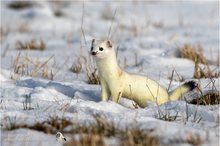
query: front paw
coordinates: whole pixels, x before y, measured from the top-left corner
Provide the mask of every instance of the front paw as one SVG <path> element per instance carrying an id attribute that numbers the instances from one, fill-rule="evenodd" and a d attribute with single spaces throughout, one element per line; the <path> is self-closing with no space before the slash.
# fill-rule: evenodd
<path id="1" fill-rule="evenodd" d="M 107 101 L 108 98 L 105 98 L 101 97 L 101 101 Z"/>

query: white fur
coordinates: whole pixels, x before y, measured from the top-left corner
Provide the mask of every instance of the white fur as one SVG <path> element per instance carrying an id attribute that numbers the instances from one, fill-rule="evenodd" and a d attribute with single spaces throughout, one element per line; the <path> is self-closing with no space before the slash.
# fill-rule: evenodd
<path id="1" fill-rule="evenodd" d="M 61 143 L 64 143 L 62 142 L 66 141 L 66 139 L 61 132 L 57 132 L 56 135 L 56 140 Z"/>
<path id="2" fill-rule="evenodd" d="M 114 102 L 119 102 L 120 97 L 124 97 L 134 101 L 141 107 L 147 107 L 147 101 L 153 101 L 160 105 L 170 100 L 175 100 L 179 98 L 185 92 L 189 91 L 189 87 L 183 85 L 178 88 L 169 96 L 166 89 L 161 86 L 156 82 L 152 80 L 147 77 L 128 73 L 120 69 L 117 63 L 116 55 L 113 44 L 108 40 L 97 40 L 93 39 L 91 47 L 91 53 L 94 57 L 98 68 L 101 85 L 101 99 L 104 101 L 108 100 L 110 96 Z M 104 48 L 101 52 L 100 48 Z"/>

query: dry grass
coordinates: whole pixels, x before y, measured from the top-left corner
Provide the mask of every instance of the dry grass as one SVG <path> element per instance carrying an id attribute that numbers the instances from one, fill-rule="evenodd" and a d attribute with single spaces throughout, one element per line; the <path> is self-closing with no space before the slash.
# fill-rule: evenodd
<path id="1" fill-rule="evenodd" d="M 112 20 L 112 16 L 113 16 L 112 12 L 114 11 L 112 9 L 108 4 L 103 10 L 101 14 L 101 18 L 104 20 Z"/>
<path id="2" fill-rule="evenodd" d="M 61 10 L 70 4 L 68 3 L 71 1 L 47 1 L 49 2 L 54 14 L 54 16 L 58 17 L 62 17 L 65 16 L 64 12 Z"/>
<path id="3" fill-rule="evenodd" d="M 200 146 L 203 142 L 198 134 L 193 135 L 190 133 L 188 133 L 187 136 L 186 140 L 184 142 L 194 146 Z"/>
<path id="4" fill-rule="evenodd" d="M 202 145 L 204 141 L 202 140 L 199 134 L 192 134 L 191 132 L 187 132 L 186 131 L 185 136 L 182 140 L 181 138 L 179 139 L 175 139 L 174 137 L 174 139 L 170 141 L 171 145 L 174 143 L 176 145 L 180 144 L 178 145 L 180 145 L 184 143 L 186 145 L 198 146 Z"/>
<path id="5" fill-rule="evenodd" d="M 220 69 L 219 71 L 217 66 L 215 69 L 211 70 L 209 66 L 210 65 L 205 65 L 204 67 L 200 67 L 199 62 L 197 61 L 195 61 L 194 71 L 193 78 L 199 79 L 204 78 L 218 78 L 220 75 Z"/>
<path id="6" fill-rule="evenodd" d="M 34 125 L 28 128 L 33 129 L 38 131 L 42 131 L 46 133 L 54 134 L 58 131 L 62 131 L 60 132 L 64 131 L 64 129 L 68 126 L 72 125 L 72 122 L 69 120 L 56 117 L 54 118 L 55 117 L 51 117 L 49 120 L 41 123 L 37 123 Z"/>
<path id="7" fill-rule="evenodd" d="M 195 62 L 197 62 L 203 64 L 207 64 L 207 61 L 203 54 L 203 49 L 200 45 L 196 46 L 193 46 L 189 44 L 185 44 L 185 45 L 179 48 L 179 53 L 180 57 L 189 59 Z"/>
<path id="8" fill-rule="evenodd" d="M 62 17 L 66 15 L 59 9 L 54 9 L 54 15 L 57 17 Z"/>
<path id="9" fill-rule="evenodd" d="M 155 115 L 155 118 L 165 121 L 175 121 L 178 117 L 178 113 L 177 111 L 175 115 L 170 115 L 170 113 L 164 113 L 159 110 L 158 112 L 159 113 Z"/>
<path id="10" fill-rule="evenodd" d="M 83 126 L 79 124 L 74 124 L 75 126 L 72 132 L 75 133 L 93 134 L 94 134 L 107 137 L 115 136 L 116 134 L 120 132 L 120 130 L 115 127 L 113 123 L 108 122 L 104 117 L 98 115 L 94 115 L 95 122 L 92 123 L 88 126 Z"/>
<path id="11" fill-rule="evenodd" d="M 55 75 L 52 70 L 53 69 L 49 69 L 48 65 L 47 67 L 48 62 L 55 56 L 52 56 L 48 59 L 45 61 L 33 60 L 26 55 L 27 56 L 22 56 L 21 53 L 18 53 L 16 57 L 12 66 L 13 68 L 13 72 L 11 76 L 12 79 L 16 79 L 21 76 L 29 76 L 34 77 L 39 76 L 43 78 L 47 78 L 48 79 L 53 80 Z"/>
<path id="12" fill-rule="evenodd" d="M 64 144 L 64 146 L 73 146 L 71 145 L 78 146 L 105 146 L 104 138 L 106 137 L 115 136 L 117 130 L 112 123 L 110 123 L 103 118 L 103 117 L 96 115 L 95 117 L 94 115 L 95 122 L 90 124 L 89 126 L 83 126 L 79 124 L 73 124 L 75 125 L 74 128 L 71 133 L 75 134 L 79 134 L 79 138 L 78 139 L 74 137 L 71 140 Z"/>
<path id="13" fill-rule="evenodd" d="M 85 60 L 87 59 L 83 56 L 79 56 L 81 57 L 77 57 L 77 58 L 72 65 L 70 69 L 71 72 L 79 74 L 81 71 L 82 73 L 83 64 L 83 60 L 86 62 Z"/>
<path id="14" fill-rule="evenodd" d="M 23 97 L 25 97 L 25 101 L 23 103 L 23 110 L 31 110 L 35 108 L 32 108 L 31 103 L 31 94 L 27 94 Z"/>
<path id="15" fill-rule="evenodd" d="M 97 73 L 97 69 L 95 68 L 92 72 L 88 70 L 87 69 L 87 74 L 88 84 L 100 84 L 100 80 Z"/>
<path id="16" fill-rule="evenodd" d="M 92 61 L 88 62 L 86 59 L 85 62 L 86 70 L 87 80 L 88 84 L 100 84 L 100 79 L 98 75 L 98 72 L 96 67 L 93 66 L 95 65 L 90 62 Z"/>
<path id="17" fill-rule="evenodd" d="M 22 128 L 26 128 L 34 130 L 41 131 L 45 133 L 51 134 L 55 134 L 57 131 L 61 131 L 61 132 L 68 126 L 72 125 L 72 122 L 66 119 L 64 119 L 56 117 L 54 118 L 55 117 L 50 117 L 50 119 L 46 121 L 40 123 L 40 122 L 37 123 L 33 125 L 21 124 L 16 123 L 17 119 L 16 117 L 12 118 L 7 117 L 6 120 L 9 122 L 7 123 L 9 124 L 5 125 L 5 129 L 8 130 L 12 130 Z"/>
<path id="18" fill-rule="evenodd" d="M 64 146 L 106 146 L 105 142 L 104 141 L 104 137 L 96 134 L 80 134 L 80 135 L 79 139 L 73 138 L 71 140 L 64 144 Z"/>
<path id="19" fill-rule="evenodd" d="M 99 145 L 105 146 L 106 144 L 104 140 L 104 138 L 109 137 L 114 137 L 118 139 L 119 141 L 119 145 L 124 146 L 131 146 L 135 145 L 142 146 L 155 146 L 159 144 L 158 138 L 153 135 L 153 130 L 149 132 L 140 129 L 136 127 L 137 128 L 131 128 L 122 130 L 115 127 L 113 123 L 109 122 L 103 117 L 102 117 L 98 115 L 94 116 L 95 119 L 95 120 L 96 121 L 88 126 L 75 126 L 73 133 L 77 133 L 81 134 L 79 139 L 73 138 L 68 142 L 64 145 L 67 146 L 73 145 L 80 146 L 101 146 Z"/>
<path id="20" fill-rule="evenodd" d="M 12 9 L 19 10 L 32 7 L 34 6 L 34 3 L 30 1 L 14 1 L 10 3 L 9 2 L 8 7 Z"/>
<path id="21" fill-rule="evenodd" d="M 3 119 L 5 120 L 5 124 L 4 125 L 2 121 L 1 126 L 3 129 L 9 130 L 12 130 L 20 128 L 21 126 L 18 124 L 17 123 L 18 119 L 17 121 L 17 116 L 11 117 L 7 116 Z"/>
<path id="22" fill-rule="evenodd" d="M 153 135 L 153 131 L 147 132 L 138 128 L 132 128 L 134 129 L 119 130 L 117 134 L 113 135 L 114 136 L 119 140 L 119 145 L 122 146 L 155 146 L 159 145 L 159 142 L 158 138 Z M 70 146 L 74 145 L 79 146 L 106 146 L 107 144 L 105 143 L 104 138 L 107 136 L 103 136 L 106 134 L 99 133 L 101 134 L 94 133 L 88 132 L 90 133 L 81 132 L 79 138 L 73 138 L 65 144 L 63 145 L 66 146 Z"/>
<path id="23" fill-rule="evenodd" d="M 167 92 L 170 92 L 170 88 L 173 81 L 180 82 L 181 82 L 185 81 L 184 77 L 179 74 L 175 69 L 176 68 L 174 68 L 171 73 L 172 74 L 169 73 L 168 79 L 170 80 L 169 87 L 168 85 Z"/>
<path id="24" fill-rule="evenodd" d="M 134 129 L 127 130 L 123 132 L 123 138 L 121 139 L 120 146 L 155 146 L 159 145 L 159 138 L 158 138 L 153 134 L 153 130 L 149 132 L 145 132 L 145 131 L 138 128 L 132 128 Z"/>
<path id="25" fill-rule="evenodd" d="M 113 123 L 109 122 L 103 117 L 97 115 L 94 116 L 95 122 L 90 124 L 86 126 L 80 125 L 80 123 L 73 123 L 69 120 L 56 117 L 55 118 L 51 118 L 44 122 L 38 123 L 31 126 L 24 124 L 17 124 L 17 118 L 11 118 L 8 122 L 10 126 L 4 127 L 8 130 L 12 130 L 20 128 L 26 128 L 45 132 L 43 133 L 54 134 L 58 131 L 62 132 L 68 132 L 64 128 L 69 129 L 74 128 L 68 131 L 72 138 L 67 141 L 64 146 L 106 146 L 107 144 L 106 142 L 107 138 L 116 138 L 118 145 L 123 146 L 156 146 L 161 145 L 159 138 L 156 134 L 155 129 L 148 130 L 144 130 L 137 127 L 122 129 L 116 128 Z M 176 144 L 181 143 L 190 144 L 196 146 L 202 144 L 202 141 L 199 135 L 194 135 L 188 132 L 187 135 L 184 139 L 178 138 L 179 139 L 174 138 L 170 142 L 170 144 Z"/>
<path id="26" fill-rule="evenodd" d="M 46 49 L 46 45 L 44 41 L 42 40 L 38 40 L 32 39 L 32 40 L 28 42 L 24 42 L 18 41 L 16 43 L 16 49 L 21 50 L 38 50 L 42 51 Z"/>
<path id="27" fill-rule="evenodd" d="M 120 23 L 118 25 L 118 30 L 122 32 L 126 31 L 127 29 L 127 31 L 132 33 L 130 34 L 135 37 L 139 36 L 142 31 L 141 26 L 140 26 L 137 24 L 133 22 L 131 26 L 127 26 L 126 24 Z M 113 32 L 116 33 L 118 32 Z"/>
<path id="28" fill-rule="evenodd" d="M 95 65 L 91 65 L 93 64 L 87 60 L 90 60 L 86 58 L 86 57 L 82 55 L 80 56 L 75 60 L 70 69 L 71 72 L 78 74 L 84 70 L 85 68 L 87 80 L 88 85 L 89 84 L 100 84 L 100 80 L 98 76 L 97 70 L 98 69 L 93 66 Z"/>
<path id="29" fill-rule="evenodd" d="M 5 27 L 1 26 L 0 27 L 0 40 L 2 45 L 3 42 L 10 32 L 10 29 L 9 28 L 4 26 Z"/>
<path id="30" fill-rule="evenodd" d="M 89 130 L 93 133 L 94 133 L 108 137 L 110 137 L 116 135 L 119 130 L 115 127 L 113 123 L 109 122 L 103 117 L 99 115 L 95 115 L 94 117 L 95 119 L 95 123 L 94 123 L 90 126 L 91 130 Z"/>
<path id="31" fill-rule="evenodd" d="M 203 88 L 205 88 L 209 86 L 211 87 L 211 90 L 205 93 L 202 91 L 200 86 L 197 86 L 198 97 L 197 98 L 190 101 L 185 100 L 187 103 L 199 105 L 216 105 L 220 104 L 220 94 L 218 89 L 215 84 L 215 80 L 211 78 L 210 77 L 210 82 Z"/>
<path id="32" fill-rule="evenodd" d="M 220 104 L 220 96 L 219 92 L 210 92 L 212 93 L 208 93 L 200 97 L 189 102 L 190 104 L 203 105 L 211 105 Z"/>
<path id="33" fill-rule="evenodd" d="M 211 70 L 209 66 L 209 62 L 205 57 L 203 53 L 203 49 L 200 45 L 194 46 L 189 44 L 185 44 L 184 46 L 179 48 L 179 55 L 180 57 L 189 59 L 195 62 L 194 72 L 193 77 L 197 79 L 204 78 L 218 78 L 220 76 L 220 72 L 217 66 L 215 69 Z M 202 68 L 200 64 L 203 64 L 203 66 Z"/>

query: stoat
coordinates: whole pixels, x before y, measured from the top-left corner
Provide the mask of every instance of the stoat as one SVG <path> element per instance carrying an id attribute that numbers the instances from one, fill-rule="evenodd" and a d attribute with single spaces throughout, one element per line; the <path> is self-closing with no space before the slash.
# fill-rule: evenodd
<path id="1" fill-rule="evenodd" d="M 187 82 L 173 90 L 172 92 L 168 93 L 166 89 L 161 86 L 155 81 L 145 76 L 127 73 L 120 68 L 117 62 L 115 50 L 113 43 L 109 40 L 99 40 L 93 39 L 91 45 L 91 49 L 90 54 L 95 58 L 98 70 L 101 83 L 101 97 L 102 101 L 107 101 L 111 96 L 113 101 L 118 103 L 121 97 L 127 98 L 134 101 L 141 107 L 146 107 L 149 101 L 153 101 L 160 105 L 166 102 L 179 99 L 182 95 L 192 90 L 196 87 L 196 82 L 192 81 Z"/>

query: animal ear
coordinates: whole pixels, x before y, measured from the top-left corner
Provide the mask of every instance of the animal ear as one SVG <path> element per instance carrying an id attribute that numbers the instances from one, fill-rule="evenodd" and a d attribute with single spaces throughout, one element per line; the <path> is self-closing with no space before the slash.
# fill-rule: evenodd
<path id="1" fill-rule="evenodd" d="M 95 41 L 95 39 L 92 39 L 92 43 L 91 44 L 93 45 Z"/>
<path id="2" fill-rule="evenodd" d="M 91 46 L 91 51 L 93 51 L 93 47 L 94 45 L 95 39 L 92 39 Z"/>
<path id="3" fill-rule="evenodd" d="M 107 40 L 107 47 L 112 48 L 112 42 L 109 40 Z"/>

